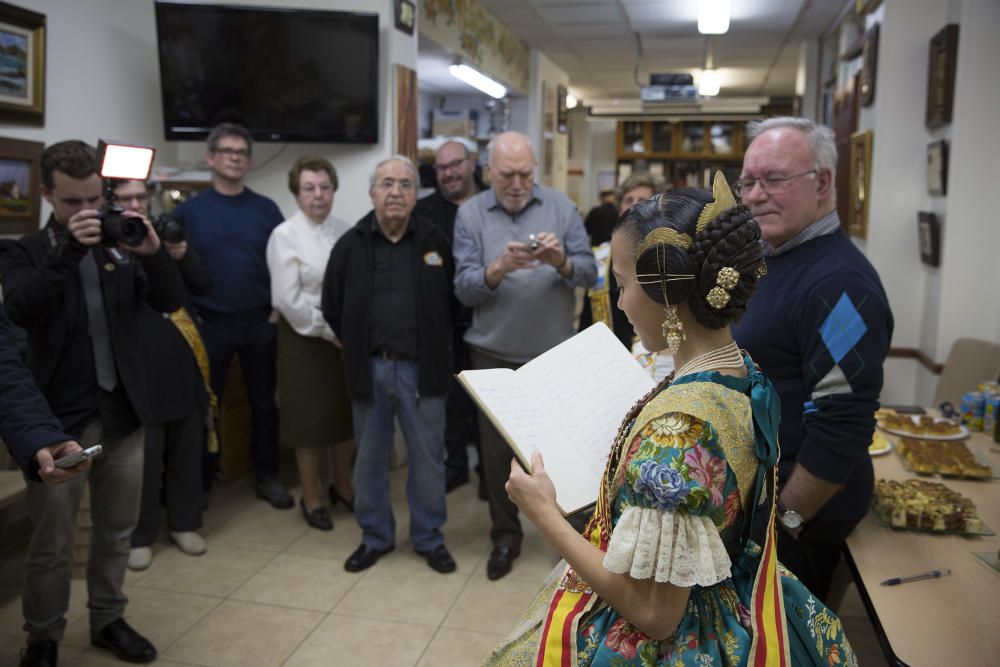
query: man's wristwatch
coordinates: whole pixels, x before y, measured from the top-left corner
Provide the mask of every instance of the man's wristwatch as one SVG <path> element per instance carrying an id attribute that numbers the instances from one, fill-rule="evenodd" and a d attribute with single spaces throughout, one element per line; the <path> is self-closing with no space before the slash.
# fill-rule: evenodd
<path id="1" fill-rule="evenodd" d="M 779 502 L 777 506 L 778 514 L 778 519 L 784 528 L 790 531 L 797 530 L 803 526 L 805 522 L 804 518 L 794 510 L 784 508 Z"/>

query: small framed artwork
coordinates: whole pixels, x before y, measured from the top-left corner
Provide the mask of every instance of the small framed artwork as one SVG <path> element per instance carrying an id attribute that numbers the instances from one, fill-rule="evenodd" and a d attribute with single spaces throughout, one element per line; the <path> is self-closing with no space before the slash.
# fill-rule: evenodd
<path id="1" fill-rule="evenodd" d="M 918 238 L 921 261 L 925 264 L 935 267 L 940 266 L 941 243 L 940 225 L 933 213 L 920 211 L 918 215 Z"/>
<path id="2" fill-rule="evenodd" d="M 948 143 L 944 140 L 931 143 L 927 147 L 927 179 L 928 193 L 933 196 L 942 196 L 946 195 L 948 158 Z"/>
<path id="3" fill-rule="evenodd" d="M 23 234 L 35 231 L 39 228 L 40 194 L 39 165 L 44 147 L 44 143 L 0 137 L 0 234 Z"/>
<path id="4" fill-rule="evenodd" d="M 562 134 L 568 133 L 568 120 L 567 97 L 568 92 L 566 87 L 562 85 L 557 85 L 557 131 Z"/>
<path id="5" fill-rule="evenodd" d="M 45 68 L 45 15 L 0 1 L 0 121 L 18 122 L 42 126 L 44 118 Z"/>
<path id="6" fill-rule="evenodd" d="M 953 96 L 954 91 L 959 27 L 955 24 L 948 24 L 930 40 L 930 48 L 925 123 L 927 128 L 935 128 L 950 124 L 952 118 Z"/>
<path id="7" fill-rule="evenodd" d="M 871 130 L 854 132 L 850 138 L 850 186 L 848 234 L 862 238 L 867 238 L 869 204 L 870 200 L 871 167 L 873 135 Z"/>
<path id="8" fill-rule="evenodd" d="M 406 34 L 413 35 L 416 21 L 416 4 L 410 0 L 396 0 L 395 5 L 395 27 Z"/>
<path id="9" fill-rule="evenodd" d="M 878 44 L 879 30 L 879 24 L 875 24 L 865 34 L 862 51 L 862 66 L 860 80 L 860 104 L 865 107 L 871 106 L 875 98 L 875 88 Z"/>

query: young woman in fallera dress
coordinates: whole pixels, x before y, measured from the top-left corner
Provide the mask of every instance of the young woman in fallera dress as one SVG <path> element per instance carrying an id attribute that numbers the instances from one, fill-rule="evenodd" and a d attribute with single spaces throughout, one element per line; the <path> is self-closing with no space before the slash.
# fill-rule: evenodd
<path id="1" fill-rule="evenodd" d="M 557 511 L 554 488 L 536 454 L 530 476 L 513 464 L 507 487 L 509 496 L 566 560 L 557 567 L 511 634 L 485 661 L 491 665 L 857 665 L 838 618 L 777 562 L 774 546 L 774 470 L 778 456 L 779 400 L 768 380 L 731 339 L 729 324 L 740 316 L 766 270 L 759 243 L 760 229 L 746 208 L 738 205 L 719 173 L 712 193 L 692 188 L 675 189 L 638 204 L 625 213 L 612 238 L 612 267 L 621 288 L 619 302 L 647 350 L 671 349 L 678 370 L 635 405 L 624 420 L 610 452 L 594 515 L 581 537 Z M 754 511 L 767 512 L 771 518 L 763 546 L 748 539 Z"/>

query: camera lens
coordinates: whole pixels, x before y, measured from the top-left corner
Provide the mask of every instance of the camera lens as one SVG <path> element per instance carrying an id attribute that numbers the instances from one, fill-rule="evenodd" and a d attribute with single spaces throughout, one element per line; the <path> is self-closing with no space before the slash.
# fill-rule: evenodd
<path id="1" fill-rule="evenodd" d="M 107 246 L 115 246 L 119 240 L 132 247 L 140 245 L 147 235 L 147 230 L 141 218 L 123 215 L 123 209 L 119 206 L 114 204 L 103 207 L 99 213 L 103 243 Z"/>
<path id="2" fill-rule="evenodd" d="M 186 232 L 182 223 L 171 214 L 165 213 L 160 216 L 153 222 L 153 226 L 159 237 L 163 240 L 169 243 L 179 243 L 186 240 Z"/>

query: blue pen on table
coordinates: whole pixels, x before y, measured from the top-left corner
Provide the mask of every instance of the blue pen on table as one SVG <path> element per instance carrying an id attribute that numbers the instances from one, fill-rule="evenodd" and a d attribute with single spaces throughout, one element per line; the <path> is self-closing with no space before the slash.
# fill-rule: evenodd
<path id="1" fill-rule="evenodd" d="M 927 572 L 910 576 L 893 578 L 880 582 L 884 586 L 892 586 L 910 582 L 943 577 L 951 574 L 951 569 L 943 569 L 939 570 L 934 570 Z"/>

